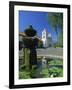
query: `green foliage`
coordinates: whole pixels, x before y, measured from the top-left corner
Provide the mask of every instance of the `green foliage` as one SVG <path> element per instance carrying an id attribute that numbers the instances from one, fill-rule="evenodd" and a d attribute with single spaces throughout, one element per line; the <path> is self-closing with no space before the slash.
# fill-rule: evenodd
<path id="1" fill-rule="evenodd" d="M 49 65 L 63 65 L 63 60 L 59 60 L 55 59 L 57 60 L 53 60 L 49 62 Z"/>
<path id="2" fill-rule="evenodd" d="M 49 75 L 48 68 L 45 68 L 41 70 L 43 71 L 39 74 L 42 74 L 42 77 L 45 78 L 49 77 Z"/>
<path id="3" fill-rule="evenodd" d="M 43 46 L 43 42 L 39 41 L 38 44 L 38 48 L 42 48 Z"/>
<path id="4" fill-rule="evenodd" d="M 30 77 L 30 72 L 24 71 L 21 72 L 20 70 L 19 75 L 19 79 L 29 79 Z"/>
<path id="5" fill-rule="evenodd" d="M 62 47 L 63 47 L 63 32 L 62 30 L 59 34 L 58 40 L 58 44 Z"/>
<path id="6" fill-rule="evenodd" d="M 56 13 L 52 12 L 54 13 L 50 12 L 48 14 L 48 20 L 50 24 L 51 24 L 54 29 L 54 30 L 58 27 L 62 29 L 63 27 L 63 14 L 61 13 Z"/>
<path id="7" fill-rule="evenodd" d="M 22 71 L 26 69 L 26 65 L 25 64 L 20 66 L 20 70 Z"/>
<path id="8" fill-rule="evenodd" d="M 32 65 L 32 70 L 37 69 L 37 65 Z"/>
<path id="9" fill-rule="evenodd" d="M 31 70 L 27 69 L 29 66 L 23 65 L 21 65 L 21 68 L 19 72 L 19 79 L 23 79 L 36 78 L 46 78 L 59 77 L 63 77 L 63 67 L 62 67 L 58 66 L 61 65 L 62 66 L 63 64 L 63 60 L 53 59 L 54 60 L 49 60 L 49 61 L 46 67 L 45 68 L 39 67 L 36 66 L 38 65 L 32 65 L 32 69 Z M 41 60 L 40 57 L 39 59 Z M 41 56 L 41 58 L 42 58 L 42 57 Z"/>
<path id="10" fill-rule="evenodd" d="M 32 69 L 30 74 L 31 78 L 37 78 L 38 74 L 37 76 L 37 69 Z"/>
<path id="11" fill-rule="evenodd" d="M 62 68 L 54 67 L 52 68 L 50 68 L 49 71 L 50 76 L 53 75 L 53 77 L 62 77 L 63 76 L 63 72 Z"/>
<path id="12" fill-rule="evenodd" d="M 49 62 L 49 64 L 50 68 L 48 68 L 49 72 L 49 73 L 50 78 L 52 74 L 53 77 L 62 77 L 63 75 L 63 67 L 59 67 L 59 65 L 62 66 L 63 64 L 63 60 L 61 60 L 55 59 L 57 60 L 53 60 Z"/>
<path id="13" fill-rule="evenodd" d="M 56 48 L 57 47 L 63 47 L 63 41 L 62 43 L 58 42 L 60 41 L 58 40 L 59 41 L 52 46 Z"/>
<path id="14" fill-rule="evenodd" d="M 39 67 L 38 69 L 36 65 L 34 65 L 33 64 L 32 69 L 30 74 L 31 78 L 38 78 L 39 76 Z"/>
<path id="15" fill-rule="evenodd" d="M 59 30 L 58 32 L 59 28 L 58 30 L 59 27 L 62 32 L 61 33 L 62 36 L 63 34 L 62 35 L 63 29 L 63 13 L 59 13 L 49 12 L 48 15 L 48 21 L 50 25 L 51 25 L 53 29 L 56 33 L 58 41 L 60 39 L 64 40 L 63 39 L 63 37 L 61 36 L 58 40 L 58 36 Z"/>

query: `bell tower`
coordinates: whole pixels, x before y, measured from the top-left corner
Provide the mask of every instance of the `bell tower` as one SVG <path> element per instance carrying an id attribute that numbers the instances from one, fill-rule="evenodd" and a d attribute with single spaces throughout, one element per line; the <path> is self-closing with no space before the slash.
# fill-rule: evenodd
<path id="1" fill-rule="evenodd" d="M 45 28 L 42 32 L 42 36 L 43 46 L 46 47 L 47 39 L 47 32 Z"/>

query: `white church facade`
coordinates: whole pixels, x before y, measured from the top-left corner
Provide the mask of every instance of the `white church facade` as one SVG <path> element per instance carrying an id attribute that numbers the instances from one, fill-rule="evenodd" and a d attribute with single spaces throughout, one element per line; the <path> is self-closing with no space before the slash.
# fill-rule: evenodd
<path id="1" fill-rule="evenodd" d="M 45 47 L 52 47 L 53 43 L 52 45 L 52 37 L 50 33 L 49 34 L 45 28 L 42 32 L 42 35 L 43 47 L 47 48 Z"/>

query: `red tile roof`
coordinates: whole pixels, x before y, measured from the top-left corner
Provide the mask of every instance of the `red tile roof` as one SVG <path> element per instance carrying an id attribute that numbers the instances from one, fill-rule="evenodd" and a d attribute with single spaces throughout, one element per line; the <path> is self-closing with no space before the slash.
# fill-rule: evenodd
<path id="1" fill-rule="evenodd" d="M 27 35 L 23 32 L 19 32 L 20 37 L 21 36 L 25 36 L 24 37 Z"/>
<path id="2" fill-rule="evenodd" d="M 19 35 L 25 37 L 27 35 L 23 32 L 19 32 Z M 40 37 L 35 37 L 40 41 L 42 41 Z"/>

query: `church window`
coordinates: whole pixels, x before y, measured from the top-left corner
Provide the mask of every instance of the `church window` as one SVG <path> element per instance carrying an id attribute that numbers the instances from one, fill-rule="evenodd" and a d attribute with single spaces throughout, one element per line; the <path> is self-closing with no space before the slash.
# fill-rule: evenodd
<path id="1" fill-rule="evenodd" d="M 45 36 L 42 37 L 45 38 Z"/>

